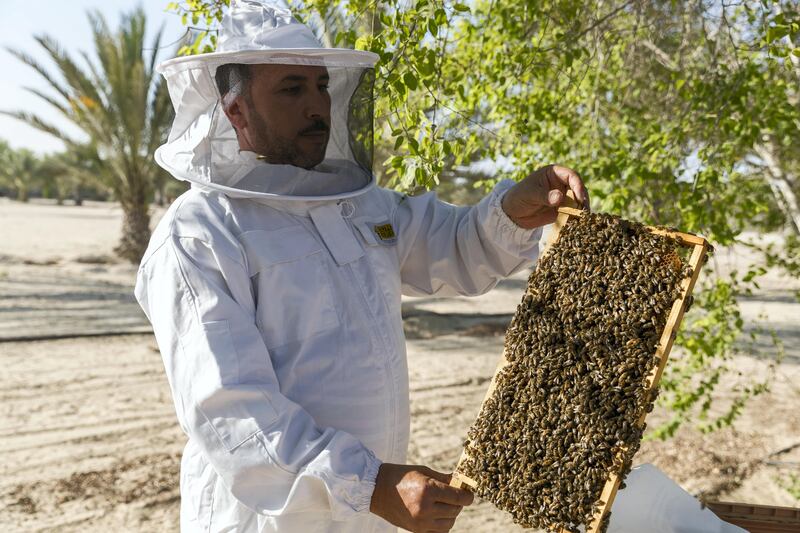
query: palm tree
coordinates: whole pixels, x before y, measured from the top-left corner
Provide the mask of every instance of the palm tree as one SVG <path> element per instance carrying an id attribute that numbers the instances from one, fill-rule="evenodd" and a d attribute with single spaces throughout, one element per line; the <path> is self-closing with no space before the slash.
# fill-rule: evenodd
<path id="1" fill-rule="evenodd" d="M 160 179 L 160 170 L 153 161 L 152 154 L 165 138 L 172 119 L 172 111 L 166 85 L 154 70 L 161 37 L 161 29 L 156 35 L 150 48 L 145 48 L 145 13 L 139 8 L 123 16 L 119 29 L 113 34 L 100 12 L 90 12 L 88 16 L 91 24 L 96 55 L 94 62 L 86 53 L 82 53 L 85 65 L 81 66 L 50 36 L 37 36 L 37 40 L 55 64 L 61 76 L 53 76 L 31 56 L 19 50 L 8 50 L 40 74 L 57 94 L 53 96 L 34 89 L 27 89 L 52 106 L 87 134 L 90 140 L 88 144 L 72 139 L 64 132 L 33 113 L 21 111 L 4 112 L 62 140 L 69 150 L 79 152 L 94 163 L 95 178 L 105 186 L 110 188 L 121 205 L 124 215 L 122 238 L 115 252 L 132 262 L 139 262 L 151 235 L 149 205 L 153 195 L 153 184 Z"/>
<path id="2" fill-rule="evenodd" d="M 22 202 L 28 202 L 29 191 L 34 181 L 38 179 L 42 161 L 32 151 L 25 149 L 11 150 L 6 143 L 0 141 L 0 180 L 16 192 L 16 200 Z"/>
<path id="3" fill-rule="evenodd" d="M 59 205 L 63 204 L 64 198 L 71 197 L 77 206 L 83 205 L 82 191 L 98 181 L 97 176 L 102 174 L 104 170 L 102 161 L 97 160 L 97 149 L 89 143 L 74 147 L 69 150 L 49 155 L 43 158 L 40 170 L 40 177 L 43 187 L 56 194 Z"/>
<path id="4" fill-rule="evenodd" d="M 10 166 L 13 155 L 13 151 L 5 140 L 0 139 L 0 196 L 4 196 L 8 191 L 8 189 L 13 188 L 13 186 L 10 181 L 10 176 L 8 170 Z"/>

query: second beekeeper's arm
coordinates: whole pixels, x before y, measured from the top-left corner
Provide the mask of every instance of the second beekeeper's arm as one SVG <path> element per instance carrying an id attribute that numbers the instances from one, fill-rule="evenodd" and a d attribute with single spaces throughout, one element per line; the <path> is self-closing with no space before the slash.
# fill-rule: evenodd
<path id="1" fill-rule="evenodd" d="M 490 290 L 501 279 L 515 273 L 538 257 L 538 246 L 542 226 L 555 221 L 557 208 L 563 204 L 567 190 L 572 190 L 577 200 L 588 207 L 588 194 L 579 176 L 569 168 L 551 165 L 540 169 L 518 183 L 508 180 L 499 183 L 489 195 L 473 207 L 458 207 L 440 201 L 431 193 L 415 197 L 403 197 L 395 211 L 394 220 L 399 233 L 398 250 L 404 294 L 415 295 L 478 295 Z"/>
<path id="2" fill-rule="evenodd" d="M 182 428 L 196 442 L 234 496 L 246 506 L 259 513 L 273 515 L 314 510 L 330 510 L 333 520 L 344 520 L 356 513 L 368 513 L 376 475 L 381 463 L 358 439 L 341 430 L 319 427 L 305 410 L 282 395 L 265 345 L 254 321 L 255 305 L 244 257 L 235 237 L 221 227 L 204 236 L 169 235 L 141 264 L 135 295 L 151 321 L 160 348 Z"/>

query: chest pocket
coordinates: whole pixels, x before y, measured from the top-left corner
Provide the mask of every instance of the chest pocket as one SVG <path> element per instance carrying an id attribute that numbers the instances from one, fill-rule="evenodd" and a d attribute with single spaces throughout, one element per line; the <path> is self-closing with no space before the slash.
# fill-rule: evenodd
<path id="1" fill-rule="evenodd" d="M 367 216 L 353 219 L 353 224 L 360 235 L 365 246 L 367 258 L 375 274 L 378 286 L 383 290 L 390 309 L 400 309 L 401 290 L 400 281 L 400 269 L 397 254 L 398 235 L 395 227 L 386 216 L 373 217 Z"/>
<path id="2" fill-rule="evenodd" d="M 339 322 L 332 294 L 332 282 L 323 246 L 301 225 L 271 231 L 257 230 L 244 233 L 239 237 L 246 250 L 251 271 L 251 278 L 257 298 L 256 312 L 258 323 L 268 348 L 278 347 L 296 341 L 302 340 L 338 326 Z"/>

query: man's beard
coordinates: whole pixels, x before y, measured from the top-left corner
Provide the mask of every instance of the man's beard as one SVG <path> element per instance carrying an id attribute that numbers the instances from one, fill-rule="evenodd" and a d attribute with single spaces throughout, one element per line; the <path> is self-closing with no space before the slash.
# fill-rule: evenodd
<path id="1" fill-rule="evenodd" d="M 252 143 L 254 151 L 263 157 L 266 162 L 273 164 L 286 164 L 308 169 L 312 168 L 324 161 L 327 145 L 327 140 L 316 149 L 303 151 L 295 141 L 274 134 L 263 117 L 257 111 L 253 110 L 249 118 L 253 133 Z M 304 130 L 300 134 L 313 131 L 328 131 L 329 127 L 323 121 L 319 120 Z"/>

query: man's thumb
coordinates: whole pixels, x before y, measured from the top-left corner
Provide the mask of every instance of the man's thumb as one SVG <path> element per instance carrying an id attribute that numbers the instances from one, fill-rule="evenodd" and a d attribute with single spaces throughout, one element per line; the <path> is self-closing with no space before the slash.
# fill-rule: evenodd
<path id="1" fill-rule="evenodd" d="M 550 206 L 555 207 L 559 207 L 563 199 L 563 193 L 557 190 L 550 190 L 548 194 L 548 202 Z"/>

